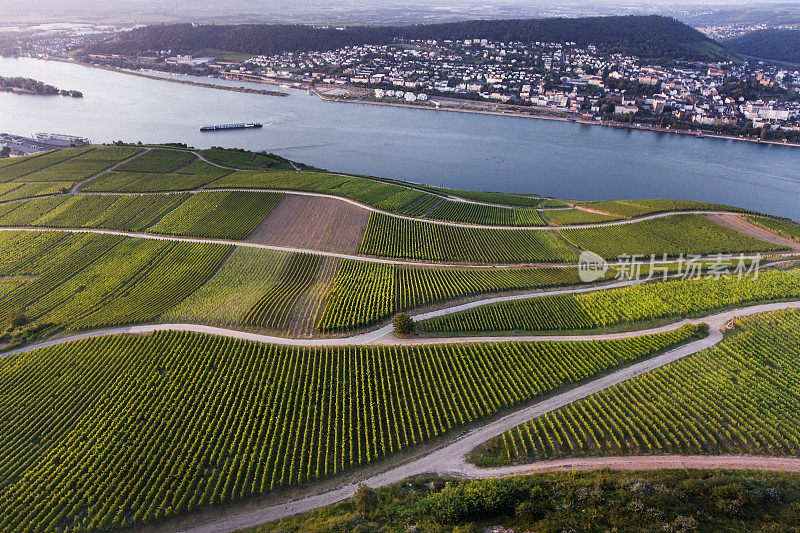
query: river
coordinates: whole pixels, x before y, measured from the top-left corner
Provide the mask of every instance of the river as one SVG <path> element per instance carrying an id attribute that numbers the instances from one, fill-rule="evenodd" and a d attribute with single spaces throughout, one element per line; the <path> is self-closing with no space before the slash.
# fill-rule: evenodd
<path id="1" fill-rule="evenodd" d="M 0 131 L 25 135 L 40 131 L 83 135 L 95 141 L 183 142 L 196 147 L 221 146 L 265 150 L 323 168 L 402 179 L 456 188 L 533 193 L 573 199 L 684 198 L 735 205 L 800 219 L 800 148 L 609 128 L 543 120 L 322 101 L 306 92 L 288 89 L 289 98 L 224 91 L 152 80 L 73 64 L 27 59 L 0 58 L 0 76 L 27 76 L 61 88 L 83 91 L 84 99 L 0 93 Z M 201 124 L 262 121 L 263 129 L 200 133 Z M 229 82 L 268 89 L 265 85 Z M 199 78 L 214 84 L 224 81 Z"/>

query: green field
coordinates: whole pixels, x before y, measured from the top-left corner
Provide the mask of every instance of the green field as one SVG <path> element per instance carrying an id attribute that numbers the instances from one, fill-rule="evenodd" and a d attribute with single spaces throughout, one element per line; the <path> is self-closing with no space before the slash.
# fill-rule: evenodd
<path id="1" fill-rule="evenodd" d="M 92 148 L 73 148 L 61 150 L 56 150 L 26 157 L 12 158 L 4 161 L 0 159 L 0 182 L 7 182 L 13 180 L 22 178 L 27 175 L 66 161 L 85 153 L 89 152 Z"/>
<path id="2" fill-rule="evenodd" d="M 244 239 L 260 224 L 282 197 L 280 193 L 233 192 L 205 192 L 195 194 L 168 213 L 148 230 L 154 233 L 196 236 L 215 238 Z"/>
<path id="3" fill-rule="evenodd" d="M 714 223 L 698 215 L 688 214 L 670 216 L 646 221 L 594 228 L 574 228 L 559 230 L 562 236 L 574 245 L 585 250 L 590 250 L 607 259 L 615 259 L 638 254 L 647 258 L 654 254 L 658 258 L 667 257 L 676 257 L 682 254 L 703 254 L 775 251 L 785 249 L 778 245 L 761 241 Z"/>
<path id="4" fill-rule="evenodd" d="M 763 271 L 756 277 L 751 275 L 726 279 L 705 278 L 659 282 L 574 294 L 546 296 L 491 304 L 428 320 L 420 326 L 428 331 L 441 333 L 472 332 L 585 330 L 651 321 L 661 319 L 694 316 L 714 310 L 766 301 L 800 298 L 800 269 L 786 272 Z"/>
<path id="5" fill-rule="evenodd" d="M 506 263 L 574 261 L 578 255 L 552 232 L 541 230 L 535 231 L 473 228 L 459 227 L 403 219 L 379 213 L 372 213 L 359 252 L 366 255 L 438 261 L 489 263 L 493 262 Z"/>
<path id="6" fill-rule="evenodd" d="M 649 454 L 669 453 L 690 454 L 733 454 L 800 455 L 800 390 L 800 311 L 790 310 L 738 319 L 735 333 L 718 346 L 651 372 L 533 420 L 487 443 L 475 457 L 479 464 L 521 462 L 561 456 Z"/>
<path id="7" fill-rule="evenodd" d="M 581 283 L 576 269 L 557 268 L 456 270 L 408 267 L 349 260 L 343 260 L 318 326 L 323 333 L 340 332 L 373 324 L 401 310 L 418 309 L 434 302 L 450 300 L 476 294 L 567 285 L 576 285 Z"/>
<path id="8" fill-rule="evenodd" d="M 70 189 L 74 184 L 70 182 L 64 182 L 52 183 L 48 182 L 32 183 L 24 183 L 12 182 L 10 183 L 0 184 L 0 202 L 6 202 L 21 199 L 42 196 L 54 195 L 61 193 L 64 188 Z"/>
<path id="9" fill-rule="evenodd" d="M 609 342 L 445 346 L 421 349 L 356 347 L 307 350 L 252 343 L 188 333 L 163 332 L 141 337 L 117 336 L 85 340 L 0 359 L 0 421 L 14 431 L 0 431 L 0 479 L 7 480 L 0 494 L 0 529 L 105 529 L 135 526 L 330 475 L 371 462 L 437 436 L 450 429 L 596 373 L 688 340 L 697 331 L 689 326 L 677 332 Z"/>
<path id="10" fill-rule="evenodd" d="M 483 225 L 512 226 L 540 226 L 545 225 L 537 211 L 531 208 L 510 208 L 455 201 L 445 200 L 437 204 L 435 208 L 425 214 L 425 217 L 433 219 Z"/>
<path id="11" fill-rule="evenodd" d="M 74 149 L 78 150 L 86 150 L 74 157 L 50 166 L 17 177 L 15 181 L 24 182 L 71 182 L 83 180 L 108 169 L 119 162 L 140 152 L 140 149 L 131 147 L 105 147 L 92 149 Z"/>
<path id="12" fill-rule="evenodd" d="M 293 168 L 288 160 L 274 154 L 269 154 L 262 152 L 253 152 L 237 149 L 212 148 L 198 151 L 204 158 L 212 163 L 226 167 L 247 170 L 290 170 Z M 306 165 L 298 164 L 299 167 L 306 168 Z"/>

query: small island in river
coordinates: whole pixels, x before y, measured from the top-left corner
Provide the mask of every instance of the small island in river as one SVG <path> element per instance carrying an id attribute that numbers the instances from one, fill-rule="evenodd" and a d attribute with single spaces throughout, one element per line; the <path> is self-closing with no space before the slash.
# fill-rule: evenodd
<path id="1" fill-rule="evenodd" d="M 83 94 L 79 91 L 75 90 L 63 90 L 34 79 L 21 77 L 4 77 L 0 76 L 0 91 L 42 95 L 58 95 L 82 98 Z"/>

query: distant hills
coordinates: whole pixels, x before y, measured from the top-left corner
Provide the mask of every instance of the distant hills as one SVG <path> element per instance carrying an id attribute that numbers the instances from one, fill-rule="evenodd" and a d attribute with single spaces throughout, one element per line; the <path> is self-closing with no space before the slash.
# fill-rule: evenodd
<path id="1" fill-rule="evenodd" d="M 725 41 L 726 45 L 732 50 L 743 55 L 778 61 L 800 64 L 800 30 L 767 29 L 753 32 Z"/>
<path id="2" fill-rule="evenodd" d="M 725 57 L 728 51 L 698 31 L 672 18 L 652 15 L 642 16 L 493 20 L 479 20 L 450 23 L 403 26 L 353 26 L 345 28 L 320 28 L 304 25 L 253 24 L 249 25 L 203 25 L 183 24 L 148 26 L 127 32 L 107 41 L 95 44 L 87 49 L 90 53 L 108 53 L 131 54 L 144 51 L 170 49 L 175 53 L 188 53 L 208 49 L 254 54 L 272 54 L 290 51 L 330 50 L 350 45 L 391 43 L 394 38 L 417 39 L 467 39 L 482 38 L 507 41 L 539 41 L 558 42 L 573 41 L 581 45 L 593 43 L 606 52 L 619 52 L 643 57 L 696 60 L 712 60 Z"/>

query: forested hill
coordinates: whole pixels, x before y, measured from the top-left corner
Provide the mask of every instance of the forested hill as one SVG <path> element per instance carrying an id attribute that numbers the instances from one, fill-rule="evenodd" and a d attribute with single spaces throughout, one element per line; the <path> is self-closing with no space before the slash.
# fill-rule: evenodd
<path id="1" fill-rule="evenodd" d="M 743 55 L 762 58 L 771 60 L 795 63 L 800 63 L 800 30 L 767 29 L 752 32 L 742 36 L 724 41 L 732 50 Z"/>
<path id="2" fill-rule="evenodd" d="M 353 26 L 345 29 L 319 28 L 302 25 L 199 25 L 185 24 L 150 26 L 133 30 L 108 41 L 92 45 L 89 52 L 130 54 L 150 50 L 170 49 L 174 52 L 189 53 L 204 49 L 214 49 L 256 54 L 273 54 L 288 51 L 330 50 L 350 45 L 390 43 L 394 38 L 419 39 L 462 39 L 481 38 L 506 41 L 537 41 L 560 42 L 573 41 L 581 45 L 592 43 L 607 52 L 620 52 L 646 57 L 694 59 L 714 59 L 725 54 L 724 49 L 701 33 L 672 18 L 654 16 L 632 16 L 499 20 L 479 20 L 451 23 L 405 26 Z"/>

